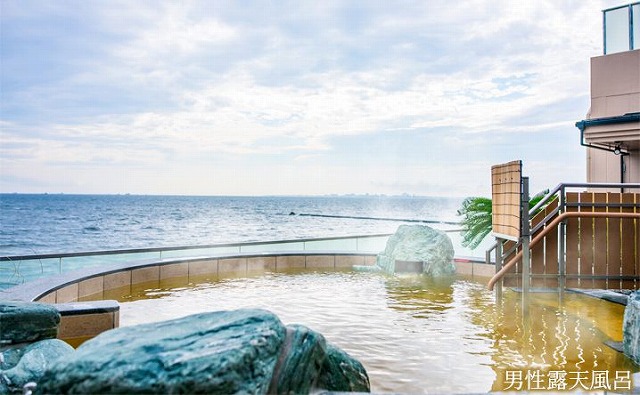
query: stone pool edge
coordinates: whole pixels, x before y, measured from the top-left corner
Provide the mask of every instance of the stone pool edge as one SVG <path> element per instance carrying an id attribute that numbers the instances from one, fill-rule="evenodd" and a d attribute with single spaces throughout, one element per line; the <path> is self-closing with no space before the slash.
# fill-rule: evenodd
<path id="1" fill-rule="evenodd" d="M 371 253 L 328 251 L 284 252 L 246 253 L 226 253 L 207 256 L 158 259 L 122 263 L 76 270 L 71 272 L 33 281 L 0 291 L 0 300 L 47 303 L 55 306 L 61 314 L 61 323 L 57 337 L 77 346 L 84 341 L 101 333 L 119 327 L 119 303 L 115 300 L 111 300 L 116 294 L 128 290 L 137 285 L 161 280 L 185 278 L 195 281 L 202 281 L 209 277 L 219 278 L 244 276 L 293 269 L 307 270 L 328 269 L 349 269 L 355 265 L 364 266 L 375 266 L 377 254 Z M 489 279 L 495 271 L 494 266 L 472 258 L 459 257 L 454 259 L 456 274 Z M 92 296 L 96 298 L 89 301 L 82 300 Z"/>

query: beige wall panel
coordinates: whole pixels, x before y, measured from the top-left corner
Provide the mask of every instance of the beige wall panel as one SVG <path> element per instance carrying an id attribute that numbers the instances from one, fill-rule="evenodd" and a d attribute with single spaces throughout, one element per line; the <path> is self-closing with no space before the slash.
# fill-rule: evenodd
<path id="1" fill-rule="evenodd" d="M 131 283 L 131 271 L 127 270 L 126 271 L 108 274 L 104 276 L 104 289 L 105 291 L 113 289 L 117 289 L 125 287 L 130 287 Z"/>
<path id="2" fill-rule="evenodd" d="M 640 183 L 640 151 L 632 151 L 629 156 L 625 157 L 626 163 L 626 167 L 625 182 L 634 183 Z M 633 192 L 640 193 L 640 190 L 637 189 L 633 190 L 628 190 L 625 192 Z"/>
<path id="3" fill-rule="evenodd" d="M 56 302 L 56 292 L 54 291 L 55 292 L 51 292 L 38 299 L 37 302 L 44 303 L 55 304 Z"/>
<path id="4" fill-rule="evenodd" d="M 350 268 L 355 265 L 371 265 L 376 264 L 374 260 L 372 264 L 368 264 L 366 260 L 369 257 L 357 256 L 344 256 L 337 255 L 335 258 L 335 268 Z"/>
<path id="5" fill-rule="evenodd" d="M 76 283 L 64 287 L 56 291 L 56 303 L 64 303 L 73 302 L 77 301 L 78 297 L 78 284 Z"/>
<path id="6" fill-rule="evenodd" d="M 100 276 L 81 281 L 78 285 L 79 288 L 78 293 L 79 298 L 84 298 L 90 295 L 102 295 L 104 288 L 104 280 L 103 276 Z"/>
<path id="7" fill-rule="evenodd" d="M 161 281 L 165 279 L 172 278 L 188 277 L 189 273 L 189 265 L 187 262 L 181 263 L 164 265 L 160 266 L 160 279 Z"/>
<path id="8" fill-rule="evenodd" d="M 495 265 L 481 264 L 474 263 L 473 266 L 473 271 L 474 277 L 492 278 L 495 273 Z"/>
<path id="9" fill-rule="evenodd" d="M 594 149 L 587 149 L 587 182 L 594 183 L 620 183 L 620 157 L 611 153 L 602 150 Z M 612 189 L 605 191 L 609 192 L 619 192 L 619 189 Z M 600 187 L 597 191 L 604 191 Z"/>
<path id="10" fill-rule="evenodd" d="M 305 268 L 305 256 L 278 256 L 276 260 L 276 269 L 278 270 L 292 268 Z"/>
<path id="11" fill-rule="evenodd" d="M 640 50 L 636 50 L 600 56 L 591 58 L 591 97 L 613 96 L 636 93 L 640 92 L 640 72 L 638 66 L 640 63 Z"/>
<path id="12" fill-rule="evenodd" d="M 244 275 L 247 271 L 247 258 L 231 258 L 229 259 L 220 259 L 218 266 L 218 273 L 232 273 Z"/>
<path id="13" fill-rule="evenodd" d="M 64 316 L 61 320 L 58 332 L 58 338 L 71 338 L 89 336 L 95 336 L 103 332 L 114 328 L 114 312 L 107 312 L 109 313 Z"/>
<path id="14" fill-rule="evenodd" d="M 322 256 L 311 255 L 306 257 L 306 268 L 335 268 L 335 257 L 332 255 Z"/>
<path id="15" fill-rule="evenodd" d="M 144 283 L 156 281 L 160 280 L 160 270 L 159 266 L 149 266 L 151 267 L 146 267 L 132 270 L 131 279 L 131 283 L 134 284 Z"/>
<path id="16" fill-rule="evenodd" d="M 473 273 L 473 263 L 471 262 L 454 262 L 456 268 L 456 272 L 457 274 L 466 275 L 472 275 Z"/>
<path id="17" fill-rule="evenodd" d="M 218 269 L 218 260 L 207 260 L 205 261 L 195 261 L 189 263 L 189 276 L 200 276 L 213 275 L 217 275 Z"/>
<path id="18" fill-rule="evenodd" d="M 276 269 L 276 257 L 252 257 L 247 259 L 247 272 L 273 271 L 277 270 Z"/>
<path id="19" fill-rule="evenodd" d="M 376 264 L 377 262 L 377 256 L 364 256 L 364 261 L 363 265 L 372 266 Z M 337 267 L 338 265 L 338 258 L 340 257 L 337 257 L 336 264 Z"/>

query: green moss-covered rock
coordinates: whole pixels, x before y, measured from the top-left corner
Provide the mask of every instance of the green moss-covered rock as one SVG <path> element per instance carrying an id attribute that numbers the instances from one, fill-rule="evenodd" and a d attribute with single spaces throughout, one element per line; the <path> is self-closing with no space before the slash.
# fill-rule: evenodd
<path id="1" fill-rule="evenodd" d="M 31 303 L 7 301 L 0 301 L 0 346 L 14 344 L 39 341 L 40 340 L 56 338 L 58 326 L 60 322 L 60 314 L 53 306 L 39 303 Z"/>
<path id="2" fill-rule="evenodd" d="M 72 356 L 48 370 L 38 384 L 37 393 L 158 393 L 212 393 L 227 394 L 240 393 L 263 394 L 267 392 L 285 335 L 285 327 L 275 315 L 263 310 L 238 310 L 199 314 L 168 321 L 121 328 L 106 332 L 80 346 Z"/>
<path id="3" fill-rule="evenodd" d="M 624 315 L 623 322 L 623 349 L 625 354 L 637 364 L 640 365 L 640 292 L 636 291 L 629 296 Z"/>
<path id="4" fill-rule="evenodd" d="M 433 276 L 442 276 L 455 274 L 455 267 L 453 263 L 454 249 L 451 240 L 444 232 L 422 225 L 402 225 L 388 240 L 384 251 L 377 256 L 376 266 L 387 273 L 394 274 L 396 270 L 396 261 L 417 262 L 422 262 L 422 274 Z"/>
<path id="5" fill-rule="evenodd" d="M 332 391 L 341 392 L 370 392 L 370 384 L 367 372 L 361 363 L 342 350 L 330 344 L 328 344 L 326 352 L 326 357 L 323 364 L 321 374 L 318 381 L 318 387 Z"/>
<path id="6" fill-rule="evenodd" d="M 56 339 L 49 339 L 18 346 L 10 346 L 4 349 L 0 354 L 0 394 L 11 393 L 22 393 L 24 385 L 30 382 L 38 382 L 46 370 L 59 359 L 67 357 L 73 353 L 74 349 L 64 341 Z"/>

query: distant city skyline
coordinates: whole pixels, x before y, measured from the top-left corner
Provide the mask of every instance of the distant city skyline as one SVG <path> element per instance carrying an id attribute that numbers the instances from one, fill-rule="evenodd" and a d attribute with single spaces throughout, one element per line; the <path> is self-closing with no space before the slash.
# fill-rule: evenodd
<path id="1" fill-rule="evenodd" d="M 563 182 L 585 182 L 585 154 L 574 122 L 584 119 L 589 107 L 589 60 L 602 54 L 602 9 L 626 3 L 607 0 L 526 2 L 479 0 L 463 2 L 423 1 L 281 1 L 204 1 L 182 2 L 130 1 L 0 1 L 0 193 L 164 194 L 179 195 L 283 195 L 378 194 L 464 197 L 490 194 L 490 166 L 522 158 L 524 175 L 530 176 L 532 194 Z"/>

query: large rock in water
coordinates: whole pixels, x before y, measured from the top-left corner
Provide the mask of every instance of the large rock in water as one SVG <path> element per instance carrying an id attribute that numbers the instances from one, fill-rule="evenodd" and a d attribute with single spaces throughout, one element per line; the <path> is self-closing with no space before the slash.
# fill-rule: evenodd
<path id="1" fill-rule="evenodd" d="M 388 240 L 385 250 L 378 255 L 376 265 L 385 272 L 392 274 L 396 272 L 396 261 L 417 262 L 422 262 L 422 273 L 427 275 L 436 276 L 450 275 L 455 273 L 455 267 L 453 263 L 454 251 L 451 239 L 443 232 L 426 226 L 416 225 L 402 225 Z"/>
<path id="2" fill-rule="evenodd" d="M 60 315 L 56 308 L 51 305 L 36 303 L 31 303 L 7 301 L 2 301 L 0 304 L 0 346 L 56 338 L 57 334 L 58 326 L 60 322 Z"/>
<path id="3" fill-rule="evenodd" d="M 636 291 L 630 295 L 625 309 L 623 321 L 623 347 L 624 353 L 636 363 L 640 365 L 640 291 Z"/>
<path id="4" fill-rule="evenodd" d="M 174 320 L 121 328 L 106 332 L 82 344 L 72 356 L 48 370 L 38 384 L 37 393 L 215 393 L 225 394 L 242 393 L 261 394 L 270 393 L 309 393 L 318 382 L 327 383 L 348 380 L 342 372 L 323 372 L 327 346 L 323 336 L 302 326 L 285 327 L 275 315 L 267 311 L 247 309 L 199 314 Z M 343 364 L 355 364 L 347 354 Z M 367 377 L 364 368 L 360 375 Z"/>

